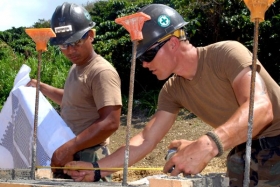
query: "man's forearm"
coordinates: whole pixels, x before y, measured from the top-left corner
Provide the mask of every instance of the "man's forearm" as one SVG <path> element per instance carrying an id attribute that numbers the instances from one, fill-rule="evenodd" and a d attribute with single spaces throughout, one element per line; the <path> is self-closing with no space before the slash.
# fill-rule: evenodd
<path id="1" fill-rule="evenodd" d="M 73 151 L 77 152 L 86 148 L 94 146 L 102 143 L 106 141 L 106 139 L 112 135 L 119 127 L 120 121 L 121 106 L 120 105 L 117 105 L 113 106 L 106 106 L 100 109 L 99 108 L 98 114 L 99 112 L 99 118 L 95 121 L 88 127 L 79 134 L 73 139 L 68 143 L 70 143 L 73 150 Z"/>
<path id="2" fill-rule="evenodd" d="M 40 85 L 40 90 L 44 95 L 50 99 L 55 102 L 55 103 L 60 105 L 61 104 L 64 91 L 63 89 L 56 88 L 47 84 L 41 82 Z"/>
<path id="3" fill-rule="evenodd" d="M 243 104 L 225 124 L 215 129 L 215 131 L 220 138 L 224 147 L 224 151 L 232 148 L 242 143 L 247 141 L 248 127 L 248 122 L 249 110 L 248 103 L 244 104 Z M 262 130 L 268 125 L 270 124 L 273 118 L 273 114 L 271 104 L 270 102 L 257 101 L 259 102 L 255 102 L 254 107 L 254 113 L 253 128 L 252 137 L 255 137 Z"/>
<path id="4" fill-rule="evenodd" d="M 108 156 L 98 161 L 100 169 L 101 168 L 122 168 L 124 167 L 125 157 L 125 146 L 123 146 L 121 147 L 111 155 Z M 130 166 L 143 159 L 153 148 L 154 147 L 148 148 L 144 148 L 136 146 L 131 146 L 130 144 L 129 149 L 129 157 L 128 162 L 129 160 L 128 166 Z M 101 172 L 101 176 L 104 177 L 108 175 L 117 171 L 117 170 L 110 171 L 102 170 Z"/>

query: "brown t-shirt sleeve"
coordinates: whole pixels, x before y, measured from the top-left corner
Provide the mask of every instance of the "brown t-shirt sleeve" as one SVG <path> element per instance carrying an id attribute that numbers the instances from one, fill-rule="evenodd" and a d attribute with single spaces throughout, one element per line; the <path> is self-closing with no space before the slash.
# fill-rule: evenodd
<path id="1" fill-rule="evenodd" d="M 221 70 L 221 72 L 225 72 L 225 77 L 227 77 L 232 84 L 236 77 L 244 68 L 249 66 L 252 65 L 252 54 L 245 46 L 238 42 L 234 41 L 229 41 L 231 42 L 225 42 L 225 44 L 221 47 L 219 51 L 215 51 L 221 54 L 219 56 L 219 61 L 215 61 L 220 68 L 215 69 L 217 70 Z"/>

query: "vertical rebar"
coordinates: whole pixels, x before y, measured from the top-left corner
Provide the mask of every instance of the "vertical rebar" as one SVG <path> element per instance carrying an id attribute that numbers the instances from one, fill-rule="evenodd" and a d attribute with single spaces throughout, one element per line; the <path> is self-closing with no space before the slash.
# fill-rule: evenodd
<path id="1" fill-rule="evenodd" d="M 38 117 L 39 103 L 39 99 L 40 81 L 41 64 L 41 60 L 42 52 L 40 49 L 38 52 L 38 59 L 37 76 L 36 92 L 35 105 L 34 121 L 33 138 L 32 155 L 31 172 L 31 179 L 35 180 L 36 160 L 36 156 L 37 140 L 37 135 Z"/>
<path id="2" fill-rule="evenodd" d="M 258 35 L 259 23 L 259 19 L 255 19 L 254 30 L 254 40 L 253 49 L 252 68 L 251 80 L 250 93 L 249 113 L 248 120 L 248 130 L 246 147 L 245 164 L 244 178 L 243 185 L 244 187 L 248 187 L 250 182 L 250 172 L 251 152 L 252 135 L 253 127 L 253 116 L 254 104 L 255 84 L 255 78 L 257 69 L 257 65 L 256 63 L 257 59 L 258 43 Z"/>
<path id="3" fill-rule="evenodd" d="M 124 165 L 123 176 L 123 180 L 122 184 L 123 186 L 127 186 L 128 185 L 127 180 L 128 171 L 129 159 L 129 146 L 130 136 L 130 132 L 132 117 L 133 98 L 134 87 L 134 83 L 136 60 L 136 52 L 138 41 L 133 41 L 132 58 L 130 76 L 130 84 L 129 91 L 128 108 L 127 119 L 126 138 L 125 156 Z"/>

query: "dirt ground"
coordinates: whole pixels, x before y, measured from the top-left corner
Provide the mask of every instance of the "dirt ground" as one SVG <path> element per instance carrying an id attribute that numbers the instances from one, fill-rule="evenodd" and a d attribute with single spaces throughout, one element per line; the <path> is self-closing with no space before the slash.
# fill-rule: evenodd
<path id="1" fill-rule="evenodd" d="M 167 147 L 172 140 L 177 139 L 183 139 L 194 140 L 204 134 L 212 128 L 208 126 L 199 119 L 192 114 L 187 111 L 182 110 L 179 114 L 175 123 L 172 128 L 169 132 L 153 151 L 140 161 L 131 167 L 139 167 L 143 168 L 150 167 L 163 167 L 165 163 L 165 159 L 164 158 L 167 152 Z M 126 116 L 121 116 L 121 125 L 118 130 L 118 131 L 113 134 L 111 138 L 110 147 L 111 152 L 114 152 L 120 146 L 125 144 L 126 134 L 127 129 L 126 126 L 127 121 Z M 212 159 L 208 166 L 200 174 L 215 173 L 223 173 L 226 171 L 225 160 L 227 152 L 221 157 Z M 133 115 L 132 124 L 130 130 L 130 137 L 131 137 L 141 131 L 144 127 L 149 118 L 142 115 Z M 129 181 L 133 181 L 149 176 L 159 174 L 164 174 L 160 171 L 144 170 L 129 170 L 127 180 Z M 123 176 L 123 172 L 118 172 L 113 175 L 113 181 L 122 181 Z"/>

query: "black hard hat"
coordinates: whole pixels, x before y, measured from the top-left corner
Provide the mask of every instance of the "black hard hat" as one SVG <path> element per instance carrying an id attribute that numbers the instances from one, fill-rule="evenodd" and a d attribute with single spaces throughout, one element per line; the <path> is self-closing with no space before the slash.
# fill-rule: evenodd
<path id="1" fill-rule="evenodd" d="M 143 29 L 142 27 L 143 40 L 140 40 L 138 46 L 137 45 L 137 50 L 136 59 L 140 56 L 155 43 L 167 35 L 172 33 L 188 24 L 177 11 L 170 7 L 162 4 L 150 4 L 140 9 L 138 12 L 142 12 L 150 16 L 152 18 L 149 20 L 144 22 Z"/>
<path id="2" fill-rule="evenodd" d="M 52 16 L 51 21 L 51 27 L 56 34 L 56 37 L 52 38 L 50 38 L 50 44 L 53 45 L 59 45 L 74 42 L 82 38 L 83 35 L 89 30 L 96 25 L 95 24 L 91 19 L 91 17 L 87 10 L 81 6 L 74 4 L 67 3 L 63 3 L 61 6 L 57 6 L 57 7 Z"/>

